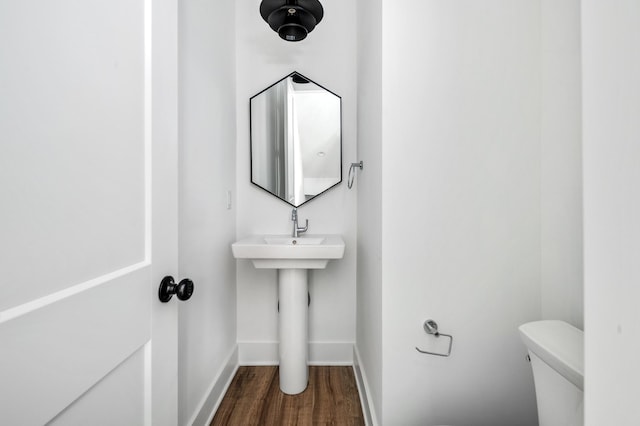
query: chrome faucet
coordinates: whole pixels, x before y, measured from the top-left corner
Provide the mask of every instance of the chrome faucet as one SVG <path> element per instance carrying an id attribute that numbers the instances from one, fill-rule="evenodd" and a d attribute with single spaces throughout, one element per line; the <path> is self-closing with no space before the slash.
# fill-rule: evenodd
<path id="1" fill-rule="evenodd" d="M 305 233 L 308 229 L 308 218 L 304 227 L 299 227 L 298 225 L 298 221 L 297 208 L 293 208 L 291 216 L 291 220 L 293 221 L 293 228 L 292 237 L 294 238 L 298 238 L 300 234 Z"/>

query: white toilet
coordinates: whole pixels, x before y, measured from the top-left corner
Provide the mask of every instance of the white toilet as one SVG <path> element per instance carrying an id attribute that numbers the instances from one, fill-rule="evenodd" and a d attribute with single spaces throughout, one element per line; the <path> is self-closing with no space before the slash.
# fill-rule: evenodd
<path id="1" fill-rule="evenodd" d="M 546 320 L 527 323 L 519 327 L 521 337 L 528 349 L 534 378 L 539 421 L 539 426 L 583 426 L 584 355 L 583 357 L 584 336 L 582 331 L 562 321 L 554 320 Z"/>

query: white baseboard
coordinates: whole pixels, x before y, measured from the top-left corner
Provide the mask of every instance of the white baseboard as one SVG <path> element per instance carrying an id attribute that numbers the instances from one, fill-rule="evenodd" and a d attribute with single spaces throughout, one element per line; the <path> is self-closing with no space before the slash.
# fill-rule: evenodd
<path id="1" fill-rule="evenodd" d="M 353 342 L 309 342 L 309 365 L 353 365 Z M 279 365 L 278 342 L 238 342 L 239 361 L 239 365 L 247 366 L 270 365 Z"/>
<path id="2" fill-rule="evenodd" d="M 209 387 L 207 392 L 203 397 L 197 409 L 187 425 L 193 426 L 207 426 L 211 423 L 212 419 L 229 387 L 239 365 L 238 360 L 238 345 L 234 345 L 233 349 L 225 361 Z"/>
<path id="3" fill-rule="evenodd" d="M 370 398 L 371 392 L 370 392 L 365 372 L 361 368 L 361 359 L 356 345 L 353 346 L 354 369 L 354 373 L 360 397 L 361 404 L 365 420 L 365 426 L 378 426 L 379 424 L 377 420 L 373 403 Z"/>

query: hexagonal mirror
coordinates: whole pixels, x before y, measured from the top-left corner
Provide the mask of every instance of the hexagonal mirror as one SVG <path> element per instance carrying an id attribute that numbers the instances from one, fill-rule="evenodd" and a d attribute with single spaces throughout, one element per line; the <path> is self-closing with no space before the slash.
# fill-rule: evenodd
<path id="1" fill-rule="evenodd" d="M 298 207 L 340 183 L 342 179 L 341 116 L 341 97 L 295 71 L 287 76 L 250 98 L 251 182 L 294 207 Z"/>

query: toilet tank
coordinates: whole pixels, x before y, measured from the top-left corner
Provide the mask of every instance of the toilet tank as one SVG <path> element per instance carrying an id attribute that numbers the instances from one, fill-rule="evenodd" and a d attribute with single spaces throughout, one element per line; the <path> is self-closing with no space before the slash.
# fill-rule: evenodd
<path id="1" fill-rule="evenodd" d="M 534 379 L 539 421 L 539 426 L 583 426 L 584 354 L 583 356 L 584 338 L 582 331 L 562 321 L 554 320 L 547 320 L 527 323 L 519 327 L 520 335 L 529 352 Z"/>

